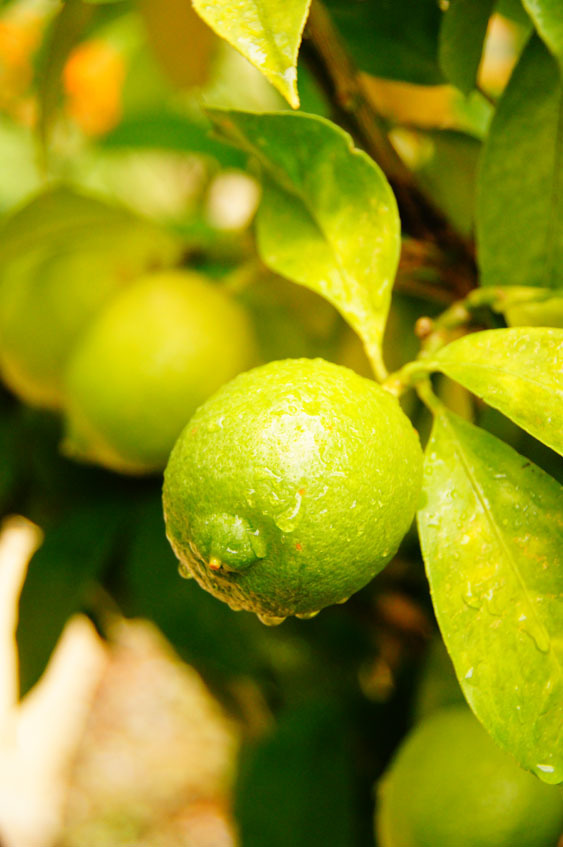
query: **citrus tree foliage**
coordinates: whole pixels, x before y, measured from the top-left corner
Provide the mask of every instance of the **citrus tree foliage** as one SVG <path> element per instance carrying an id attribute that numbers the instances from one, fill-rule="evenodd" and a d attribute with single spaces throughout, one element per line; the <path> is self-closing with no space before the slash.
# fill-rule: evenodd
<path id="1" fill-rule="evenodd" d="M 69 616 L 86 611 L 102 631 L 111 613 L 147 617 L 159 627 L 182 658 L 197 666 L 234 714 L 250 728 L 240 761 L 235 807 L 244 845 L 364 844 L 371 837 L 372 787 L 415 713 L 423 644 L 434 634 L 448 651 L 437 690 L 456 688 L 495 742 L 543 783 L 563 783 L 563 161 L 562 102 L 563 16 L 559 0 L 452 0 L 443 10 L 435 1 L 329 0 L 193 0 L 192 6 L 175 1 L 70 0 L 44 18 L 26 84 L 0 97 L 0 144 L 24 166 L 27 182 L 9 176 L 0 190 L 0 371 L 5 387 L 0 398 L 0 500 L 4 513 L 22 513 L 42 526 L 45 541 L 32 559 L 21 597 L 17 632 L 22 697 L 38 681 Z M 59 448 L 69 411 L 65 390 L 76 347 L 100 326 L 108 303 L 137 279 L 168 268 L 187 270 L 247 313 L 255 365 L 286 358 L 322 358 L 355 369 L 397 397 L 420 435 L 425 467 L 416 523 L 391 565 L 346 603 L 324 610 L 315 620 L 289 620 L 270 630 L 245 610 L 237 614 L 177 574 L 178 565 L 165 537 L 160 497 L 163 464 L 146 476 L 125 461 L 118 448 L 174 404 L 155 379 L 143 390 L 143 373 L 157 374 L 159 365 L 144 359 L 143 327 L 135 321 L 137 375 L 125 393 L 130 407 L 150 408 L 141 425 L 129 418 L 125 435 L 103 388 L 115 369 L 109 364 L 98 403 L 106 439 L 86 415 L 80 419 L 81 456 L 109 455 L 104 467 L 76 462 Z M 227 544 L 254 529 L 217 506 L 215 515 Z M 280 528 L 279 550 L 299 550 L 293 519 Z M 277 508 L 278 479 L 260 482 L 266 513 Z M 499 33 L 512 47 L 501 73 L 491 59 Z M 126 320 L 112 330 L 111 351 L 128 349 Z M 225 565 L 191 547 L 198 569 Z M 344 519 L 325 520 L 354 534 L 351 506 Z M 0 6 L 7 27 L 19 0 Z M 183 392 L 194 391 L 189 375 L 176 376 Z M 356 537 L 379 524 L 365 515 Z M 300 577 L 315 580 L 315 562 L 308 562 Z M 213 422 L 213 442 L 220 444 L 222 421 Z M 303 415 L 302 438 L 314 441 Z M 343 482 L 353 504 L 354 479 Z M 306 516 L 322 536 L 322 519 Z M 245 540 L 252 560 L 258 541 Z M 338 568 L 350 566 L 340 550 Z"/>

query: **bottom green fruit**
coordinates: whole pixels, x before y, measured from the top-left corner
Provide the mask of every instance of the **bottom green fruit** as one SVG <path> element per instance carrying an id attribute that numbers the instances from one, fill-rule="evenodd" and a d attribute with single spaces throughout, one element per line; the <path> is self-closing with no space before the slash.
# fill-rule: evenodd
<path id="1" fill-rule="evenodd" d="M 395 553 L 415 514 L 421 485 L 422 455 L 418 437 L 396 399 L 374 382 L 324 360 L 295 359 L 273 362 L 243 374 L 224 386 L 199 409 L 179 437 L 166 468 L 163 498 L 168 537 L 186 573 L 194 576 L 203 587 L 233 607 L 255 611 L 266 623 L 276 623 L 289 615 L 308 617 L 328 605 L 343 601 L 370 581 Z"/>
<path id="2" fill-rule="evenodd" d="M 519 767 L 515 760 L 496 745 L 467 707 L 457 706 L 438 711 L 421 723 L 407 736 L 379 787 L 376 820 L 376 834 L 380 847 L 555 847 L 563 830 L 563 799 L 557 787 L 547 785 Z"/>

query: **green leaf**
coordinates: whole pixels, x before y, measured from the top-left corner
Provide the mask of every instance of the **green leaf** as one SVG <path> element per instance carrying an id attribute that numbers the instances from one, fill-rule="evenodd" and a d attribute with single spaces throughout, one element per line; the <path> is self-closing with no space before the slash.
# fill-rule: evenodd
<path id="1" fill-rule="evenodd" d="M 555 327 L 563 328 L 563 294 L 559 291 L 547 288 L 519 286 L 504 286 L 491 290 L 492 295 L 488 305 L 492 310 L 503 314 L 509 326 L 532 326 Z M 484 294 L 486 289 L 481 289 Z"/>
<path id="2" fill-rule="evenodd" d="M 73 509 L 59 524 L 47 533 L 43 544 L 31 560 L 19 603 L 19 619 L 17 631 L 17 642 L 19 654 L 20 694 L 25 695 L 41 676 L 68 619 L 81 608 L 94 582 L 110 558 L 120 521 L 120 511 L 116 504 L 108 500 Z"/>
<path id="3" fill-rule="evenodd" d="M 444 130 L 420 134 L 423 147 L 427 144 L 430 151 L 429 159 L 423 159 L 420 167 L 416 172 L 416 176 L 421 186 L 453 223 L 456 229 L 464 235 L 471 236 L 474 228 L 476 176 L 478 159 L 481 151 L 481 143 L 474 137 L 458 132 Z"/>
<path id="4" fill-rule="evenodd" d="M 101 139 L 98 143 L 101 148 L 114 150 L 125 149 L 154 149 L 195 152 L 210 156 L 226 166 L 243 168 L 247 158 L 244 154 L 214 139 L 210 134 L 210 126 L 171 112 L 159 111 L 150 111 L 128 117 Z"/>
<path id="5" fill-rule="evenodd" d="M 354 816 L 353 749 L 347 736 L 346 718 L 334 702 L 314 699 L 283 714 L 275 730 L 243 755 L 235 795 L 235 816 L 240 829 L 241 841 L 246 847 L 327 847 L 349 847 L 355 843 Z"/>
<path id="6" fill-rule="evenodd" d="M 530 15 L 534 23 L 539 34 L 560 63 L 563 63 L 563 17 L 561 4 L 560 0 L 522 0 L 524 6 Z"/>
<path id="7" fill-rule="evenodd" d="M 92 18 L 93 8 L 80 0 L 67 0 L 62 6 L 54 22 L 43 54 L 39 77 L 39 110 L 38 131 L 44 157 L 47 157 L 49 137 L 59 106 L 62 90 L 62 73 L 69 55 Z"/>
<path id="8" fill-rule="evenodd" d="M 510 326 L 533 326 L 554 327 L 563 328 L 563 295 L 547 298 L 543 301 L 536 301 L 525 304 L 510 306 L 505 310 L 505 314 L 507 322 Z"/>
<path id="9" fill-rule="evenodd" d="M 222 135 L 258 158 L 265 171 L 264 192 L 257 219 L 258 248 L 262 259 L 272 270 L 321 294 L 335 306 L 362 338 L 374 366 L 379 369 L 382 340 L 400 248 L 400 223 L 394 196 L 381 169 L 363 152 L 355 149 L 349 135 L 325 119 L 300 113 L 274 113 L 257 115 L 249 113 L 210 111 L 210 115 Z"/>
<path id="10" fill-rule="evenodd" d="M 192 0 L 195 9 L 203 19 L 216 33 L 227 41 L 260 70 L 287 100 L 293 108 L 299 108 L 299 98 L 297 90 L 297 58 L 303 30 L 309 12 L 310 0 L 238 0 L 235 6 L 228 0 Z"/>
<path id="11" fill-rule="evenodd" d="M 445 13 L 440 32 L 439 57 L 441 66 L 447 79 L 466 94 L 475 88 L 479 66 L 489 19 L 495 5 L 495 0 L 452 0 Z"/>
<path id="12" fill-rule="evenodd" d="M 498 105 L 483 152 L 478 185 L 477 238 L 482 285 L 522 285 L 555 288 L 563 287 L 563 118 L 563 92 L 558 65 L 538 37 L 533 37 L 527 46 Z"/>
<path id="13" fill-rule="evenodd" d="M 326 4 L 351 53 L 354 61 L 360 69 L 378 77 L 428 85 L 443 83 L 444 79 L 438 64 L 438 38 L 442 15 L 438 3 L 433 0 L 359 0 L 326 0 Z"/>
<path id="14" fill-rule="evenodd" d="M 546 783 L 563 782 L 563 541 L 563 488 L 552 478 L 498 439 L 446 411 L 437 416 L 426 452 L 424 482 L 425 504 L 418 517 L 422 548 L 438 623 L 468 703 L 497 742 Z"/>
<path id="15" fill-rule="evenodd" d="M 442 348 L 435 357 L 432 364 L 510 418 L 533 436 L 563 455 L 563 329 L 536 327 L 527 327 L 484 331 L 465 336 Z"/>

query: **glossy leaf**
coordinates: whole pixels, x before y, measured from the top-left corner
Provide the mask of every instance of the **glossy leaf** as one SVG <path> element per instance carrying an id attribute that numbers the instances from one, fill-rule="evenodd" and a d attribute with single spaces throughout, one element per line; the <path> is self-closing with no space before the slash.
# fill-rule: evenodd
<path id="1" fill-rule="evenodd" d="M 484 331 L 465 336 L 442 348 L 433 360 L 437 368 L 498 409 L 532 435 L 563 455 L 563 329 L 538 327 L 524 327 Z"/>
<path id="2" fill-rule="evenodd" d="M 560 0 L 522 0 L 523 5 L 530 15 L 535 25 L 538 32 L 552 52 L 558 59 L 560 63 L 563 63 L 563 19 L 562 8 Z"/>
<path id="3" fill-rule="evenodd" d="M 563 545 L 563 486 L 498 439 L 446 411 L 437 415 L 425 456 L 424 503 L 418 518 L 423 553 L 438 623 L 467 700 L 490 734 L 524 766 L 547 783 L 563 782 Z"/>
<path id="4" fill-rule="evenodd" d="M 327 847 L 348 847 L 356 843 L 354 828 L 354 790 L 351 746 L 348 739 L 345 718 L 336 704 L 330 701 L 313 699 L 283 714 L 275 730 L 250 749 L 244 751 L 235 793 L 235 814 L 244 847 L 288 847 Z"/>
<path id="5" fill-rule="evenodd" d="M 563 205 L 560 200 L 563 183 L 563 92 L 558 65 L 538 37 L 533 37 L 526 48 L 500 101 L 485 144 L 479 177 L 477 223 L 478 252 L 482 285 L 522 285 L 555 288 L 563 288 Z"/>
<path id="6" fill-rule="evenodd" d="M 110 500 L 76 508 L 54 528 L 47 532 L 44 542 L 31 560 L 20 599 L 17 641 L 19 655 L 20 691 L 21 697 L 38 681 L 44 669 L 69 617 L 80 610 L 94 582 L 108 562 L 114 545 L 120 519 L 119 509 Z"/>
<path id="7" fill-rule="evenodd" d="M 447 79 L 465 93 L 469 93 L 475 86 L 489 19 L 495 4 L 495 0 L 451 0 L 443 19 L 440 34 L 439 58 L 441 66 Z"/>
<path id="8" fill-rule="evenodd" d="M 344 39 L 354 61 L 360 69 L 378 77 L 428 85 L 438 84 L 444 81 L 438 62 L 438 39 L 442 15 L 438 3 L 433 0 L 391 0 L 326 0 L 326 4 L 336 25 Z"/>
<path id="9" fill-rule="evenodd" d="M 310 0 L 238 0 L 235 6 L 227 0 L 193 0 L 193 6 L 206 23 L 220 36 L 226 40 L 263 73 L 288 101 L 292 107 L 299 108 L 299 99 L 297 88 L 297 58 L 303 30 L 309 10 Z"/>
<path id="10" fill-rule="evenodd" d="M 563 328 L 563 296 L 553 296 L 542 301 L 508 307 L 505 312 L 507 323 L 511 326 L 533 326 L 554 327 Z"/>
<path id="11" fill-rule="evenodd" d="M 366 154 L 354 148 L 349 135 L 328 121 L 311 115 L 284 113 L 256 114 L 212 111 L 211 118 L 224 136 L 258 158 L 265 171 L 264 193 L 257 220 L 258 248 L 262 259 L 272 270 L 321 294 L 335 306 L 361 337 L 373 362 L 380 362 L 380 350 L 400 248 L 400 224 L 394 196 L 381 170 Z"/>

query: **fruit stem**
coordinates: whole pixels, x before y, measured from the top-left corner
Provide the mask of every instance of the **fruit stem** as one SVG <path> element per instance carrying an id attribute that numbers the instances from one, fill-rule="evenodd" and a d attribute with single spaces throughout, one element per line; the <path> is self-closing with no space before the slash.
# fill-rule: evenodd
<path id="1" fill-rule="evenodd" d="M 418 359 L 408 363 L 396 371 L 389 375 L 383 383 L 382 387 L 398 398 L 408 390 L 412 388 L 416 388 L 419 382 L 427 378 L 432 368 L 426 361 Z"/>
<path id="2" fill-rule="evenodd" d="M 431 382 L 429 378 L 420 381 L 416 384 L 415 389 L 419 397 L 434 416 L 442 414 L 445 411 L 446 407 L 433 391 Z"/>
<path id="3" fill-rule="evenodd" d="M 364 341 L 364 347 L 370 364 L 375 377 L 378 382 L 383 383 L 387 380 L 389 374 L 382 357 L 381 347 L 379 344 L 371 343 Z"/>

